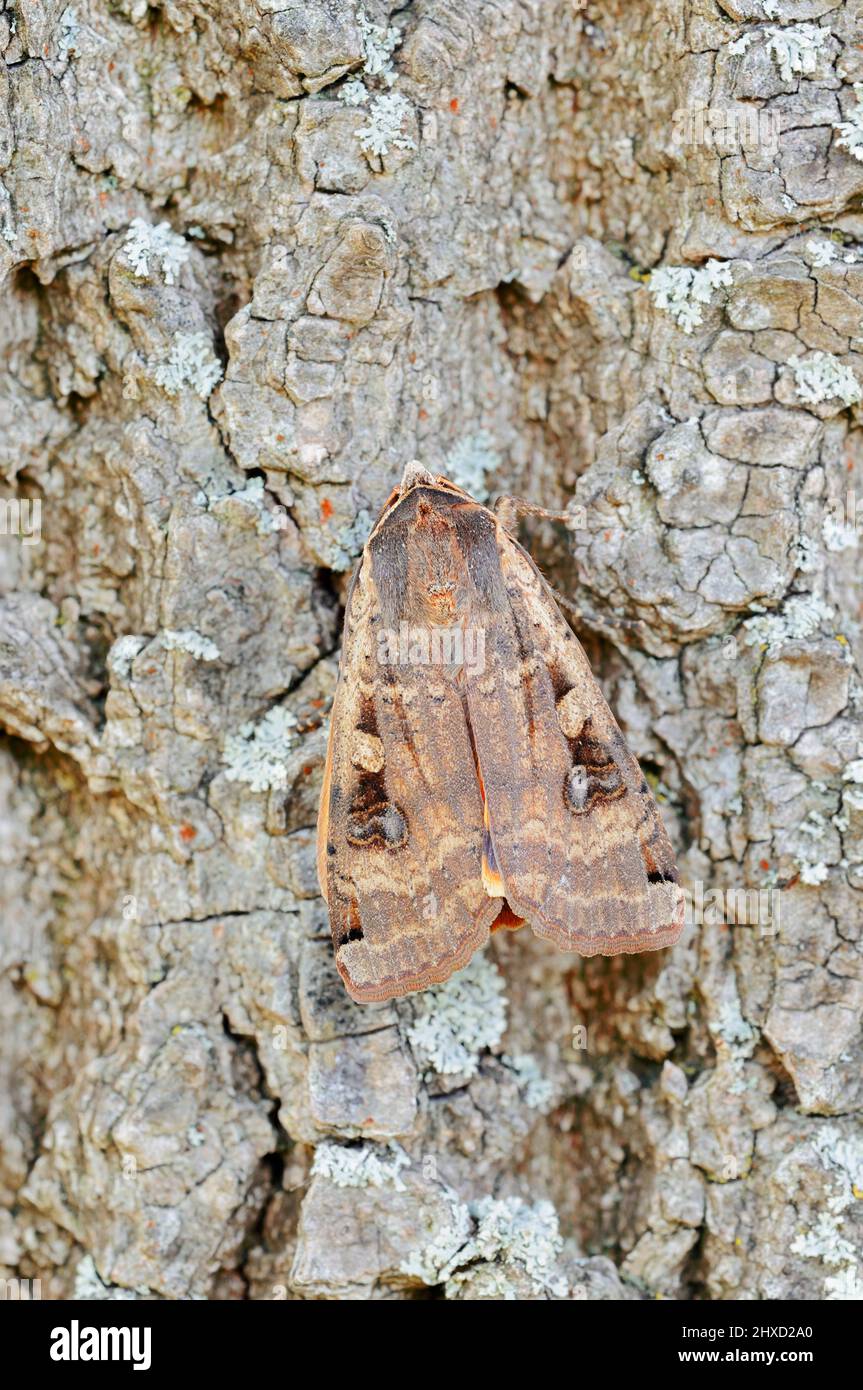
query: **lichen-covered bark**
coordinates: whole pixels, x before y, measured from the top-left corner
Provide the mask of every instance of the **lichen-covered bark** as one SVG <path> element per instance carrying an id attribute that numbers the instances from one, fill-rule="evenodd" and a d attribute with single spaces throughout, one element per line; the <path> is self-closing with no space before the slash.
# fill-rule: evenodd
<path id="1" fill-rule="evenodd" d="M 863 818 L 858 511 L 863 518 L 863 87 L 859 0 L 418 0 L 391 10 L 384 0 L 110 0 L 7 0 L 0 13 L 0 266 L 3 270 L 0 591 L 0 861 L 3 867 L 0 1278 L 42 1280 L 42 1296 L 209 1298 L 860 1298 Z M 486 496 L 501 491 L 572 510 L 573 526 L 525 533 L 554 582 L 586 612 L 579 625 L 608 695 L 660 796 L 693 907 L 683 941 L 655 957 L 578 961 L 523 933 L 507 934 L 443 990 L 385 1006 L 353 1005 L 336 975 L 314 872 L 313 837 L 345 582 L 375 511 L 411 457 Z M 634 632 L 606 626 L 613 615 L 641 620 Z"/>

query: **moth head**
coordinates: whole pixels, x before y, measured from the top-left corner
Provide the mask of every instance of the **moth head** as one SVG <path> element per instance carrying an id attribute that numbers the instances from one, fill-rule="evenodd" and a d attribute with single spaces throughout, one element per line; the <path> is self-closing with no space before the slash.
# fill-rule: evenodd
<path id="1" fill-rule="evenodd" d="M 421 485 L 436 486 L 436 478 L 420 464 L 418 460 L 412 460 L 406 465 L 398 492 L 398 497 L 403 498 L 413 488 Z"/>
<path id="2" fill-rule="evenodd" d="M 401 500 L 414 488 L 420 486 L 431 487 L 449 492 L 462 497 L 469 497 L 468 493 L 443 475 L 434 475 L 422 466 L 418 460 L 412 460 L 406 465 L 400 485 L 393 495 Z"/>
<path id="3" fill-rule="evenodd" d="M 418 486 L 437 486 L 439 481 L 415 459 L 406 464 L 400 484 L 393 488 L 386 500 L 379 517 L 379 521 L 414 488 Z"/>
<path id="4" fill-rule="evenodd" d="M 383 524 L 387 522 L 390 516 L 414 490 L 420 488 L 431 489 L 439 493 L 445 493 L 478 506 L 466 491 L 442 475 L 434 475 L 426 469 L 417 460 L 413 460 L 406 465 L 400 484 L 392 490 L 385 502 L 372 531 L 372 539 Z M 430 508 L 425 508 L 426 514 Z"/>

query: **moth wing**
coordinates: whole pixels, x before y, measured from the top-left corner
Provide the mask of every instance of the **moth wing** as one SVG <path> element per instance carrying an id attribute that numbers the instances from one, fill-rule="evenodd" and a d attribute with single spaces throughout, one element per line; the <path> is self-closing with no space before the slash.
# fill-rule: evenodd
<path id="1" fill-rule="evenodd" d="M 468 683 L 468 703 L 488 809 L 487 860 L 495 862 L 511 909 L 530 923 L 536 934 L 583 955 L 629 953 L 665 947 L 677 940 L 683 925 L 684 900 L 669 840 L 650 790 L 595 680 L 582 647 L 561 614 L 546 583 L 522 548 L 501 532 L 498 550 L 510 605 L 486 638 L 486 670 Z"/>
<path id="2" fill-rule="evenodd" d="M 319 878 L 328 906 L 338 969 L 352 998 L 362 1002 L 378 1001 L 443 982 L 485 942 L 501 904 L 484 893 L 481 876 L 483 806 L 462 695 L 446 673 L 428 666 L 388 665 L 379 661 L 380 605 L 367 552 L 351 593 L 345 623 L 342 667 L 334 703 L 319 823 Z"/>

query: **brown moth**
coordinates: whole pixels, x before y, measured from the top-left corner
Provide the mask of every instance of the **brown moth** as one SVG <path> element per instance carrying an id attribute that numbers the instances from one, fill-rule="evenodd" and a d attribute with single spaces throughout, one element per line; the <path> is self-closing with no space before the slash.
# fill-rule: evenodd
<path id="1" fill-rule="evenodd" d="M 350 996 L 360 1002 L 380 1001 L 440 983 L 463 966 L 494 930 L 529 923 L 536 934 L 580 955 L 632 953 L 675 943 L 683 926 L 684 902 L 670 844 L 651 793 L 591 672 L 586 656 L 534 562 L 490 511 L 453 483 L 410 463 L 371 532 L 348 595 L 339 679 L 334 703 L 318 824 L 318 876 L 329 911 L 337 965 Z"/>

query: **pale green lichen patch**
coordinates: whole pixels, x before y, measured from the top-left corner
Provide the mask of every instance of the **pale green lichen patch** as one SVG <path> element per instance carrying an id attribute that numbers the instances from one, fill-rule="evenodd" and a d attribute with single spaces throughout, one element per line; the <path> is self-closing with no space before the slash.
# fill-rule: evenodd
<path id="1" fill-rule="evenodd" d="M 108 665 L 110 669 L 119 679 L 124 680 L 128 678 L 133 660 L 141 651 L 149 639 L 145 636 L 134 634 L 125 634 L 118 638 L 111 647 L 108 658 Z"/>
<path id="2" fill-rule="evenodd" d="M 811 76 L 815 71 L 825 43 L 830 38 L 830 31 L 808 22 L 786 27 L 770 27 L 762 31 L 748 31 L 735 41 L 728 45 L 728 52 L 735 55 L 744 54 L 754 40 L 761 38 L 765 39 L 767 49 L 778 66 L 783 81 L 790 84 L 796 76 Z"/>
<path id="3" fill-rule="evenodd" d="M 190 249 L 184 238 L 174 232 L 167 220 L 154 226 L 138 216 L 130 224 L 121 251 L 122 258 L 130 267 L 134 276 L 138 278 L 148 278 L 151 273 L 151 264 L 160 268 L 166 284 L 174 285 L 181 268 L 189 259 Z"/>
<path id="4" fill-rule="evenodd" d="M 297 722 L 290 710 L 283 706 L 278 706 L 267 713 L 259 723 L 245 722 L 235 734 L 226 736 L 222 761 L 228 766 L 224 776 L 230 781 L 246 783 L 253 791 L 264 791 L 270 789 L 283 789 L 287 784 L 286 755 L 295 738 L 293 731 Z"/>
<path id="5" fill-rule="evenodd" d="M 837 259 L 838 251 L 835 243 L 827 239 L 809 239 L 805 244 L 805 252 L 812 266 L 817 269 L 825 268 Z"/>
<path id="6" fill-rule="evenodd" d="M 357 21 L 362 35 L 365 53 L 364 71 L 372 77 L 379 77 L 391 85 L 395 80 L 395 73 L 392 61 L 392 57 L 399 44 L 401 36 L 397 26 L 374 24 L 368 17 L 363 6 L 359 5 L 357 9 Z"/>
<path id="7" fill-rule="evenodd" d="M 531 1108 L 544 1111 L 550 1107 L 554 1098 L 554 1085 L 544 1074 L 536 1058 L 529 1054 L 519 1054 L 512 1056 L 504 1054 L 502 1061 L 515 1073 L 524 1102 Z"/>
<path id="8" fill-rule="evenodd" d="M 728 287 L 733 283 L 730 265 L 715 259 L 709 259 L 704 266 L 696 269 L 679 266 L 662 267 L 652 272 L 647 287 L 659 308 L 665 310 L 685 333 L 690 333 L 703 322 L 703 307 L 711 302 L 715 290 L 723 286 Z"/>
<path id="9" fill-rule="evenodd" d="M 810 1228 L 799 1233 L 792 1242 L 791 1249 L 796 1254 L 819 1261 L 831 1271 L 824 1283 L 825 1294 L 832 1300 L 856 1297 L 855 1291 L 861 1283 L 856 1247 L 847 1237 L 845 1231 L 845 1213 L 854 1205 L 863 1189 L 863 1142 L 858 1135 L 852 1137 L 843 1133 L 836 1125 L 826 1124 L 809 1141 L 825 1169 L 833 1178 L 833 1189 L 824 1209 Z"/>
<path id="10" fill-rule="evenodd" d="M 211 342 L 206 333 L 198 332 L 189 334 L 177 332 L 174 337 L 166 359 L 154 366 L 152 374 L 155 381 L 168 395 L 177 396 L 186 386 L 203 398 L 207 397 L 223 376 L 221 365 L 213 352 Z"/>
<path id="11" fill-rule="evenodd" d="M 834 126 L 838 136 L 836 143 L 841 148 L 846 150 L 857 160 L 863 162 L 863 82 L 854 85 L 854 90 L 856 102 L 847 119 Z"/>
<path id="12" fill-rule="evenodd" d="M 368 124 L 360 128 L 357 132 L 362 148 L 368 153 L 379 157 L 388 154 L 391 147 L 407 150 L 416 149 L 416 143 L 406 130 L 406 123 L 412 112 L 412 106 L 401 93 L 391 92 L 373 97 L 368 109 Z"/>
<path id="13" fill-rule="evenodd" d="M 797 356 L 789 358 L 789 365 L 794 372 L 796 395 L 807 404 L 818 404 L 833 399 L 840 399 L 846 407 L 859 403 L 863 397 L 863 391 L 853 371 L 839 360 L 833 353 L 818 351 L 805 358 Z"/>
<path id="14" fill-rule="evenodd" d="M 472 1296 L 516 1300 L 518 1284 L 526 1278 L 532 1294 L 566 1297 L 567 1286 L 556 1267 L 563 1245 L 556 1212 L 550 1202 L 540 1201 L 532 1205 L 517 1196 L 500 1199 L 489 1196 L 465 1205 L 452 1194 L 450 1222 L 441 1228 L 403 1264 L 402 1271 L 430 1285 L 444 1284 L 447 1298 L 457 1298 L 469 1284 Z"/>
<path id="15" fill-rule="evenodd" d="M 420 1062 L 442 1075 L 476 1075 L 480 1056 L 485 1049 L 495 1047 L 502 1039 L 506 1025 L 506 1004 L 503 978 L 484 956 L 476 954 L 464 969 L 443 984 L 426 991 L 416 999 L 416 1019 L 408 1029 L 407 1036 Z"/>
<path id="16" fill-rule="evenodd" d="M 180 650 L 200 660 L 209 661 L 217 660 L 220 655 L 219 648 L 212 640 L 191 629 L 183 630 L 164 629 L 161 634 L 162 645 L 168 650 Z"/>
<path id="17" fill-rule="evenodd" d="M 743 625 L 746 635 L 743 640 L 748 645 L 765 645 L 769 653 L 777 652 L 790 641 L 800 640 L 813 636 L 824 622 L 835 616 L 833 608 L 815 595 L 809 594 L 801 594 L 790 597 L 781 613 L 762 614 L 744 621 Z"/>
<path id="18" fill-rule="evenodd" d="M 406 1187 L 400 1176 L 401 1171 L 410 1165 L 410 1157 L 397 1143 L 391 1142 L 384 1145 L 367 1142 L 355 1144 L 342 1144 L 325 1139 L 316 1149 L 312 1169 L 313 1175 L 326 1177 L 338 1187 L 358 1187 L 391 1188 L 397 1191 L 405 1191 Z"/>
<path id="19" fill-rule="evenodd" d="M 406 124 L 413 111 L 411 104 L 402 94 L 391 90 L 381 91 L 381 87 L 392 89 L 399 78 L 391 59 L 402 38 L 397 26 L 375 24 L 369 18 L 360 4 L 357 10 L 357 21 L 363 41 L 364 52 L 363 77 L 354 76 L 341 87 L 340 98 L 349 106 L 366 108 L 367 124 L 358 128 L 356 132 L 361 148 L 369 155 L 380 158 L 388 154 L 391 148 L 409 150 L 416 149 L 416 143 L 406 129 Z M 371 91 L 366 81 L 371 81 Z"/>

